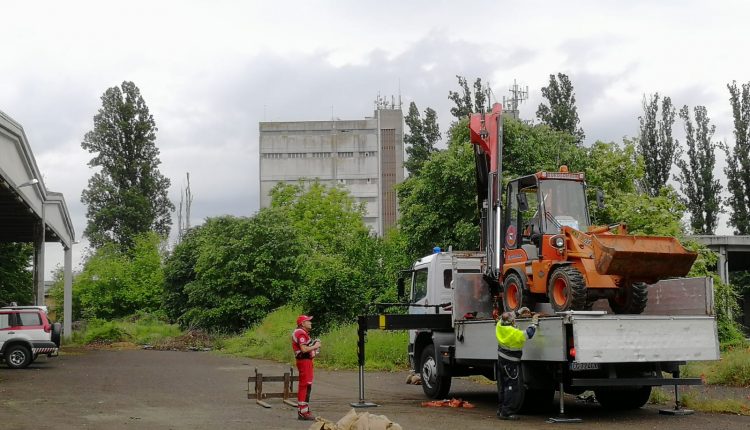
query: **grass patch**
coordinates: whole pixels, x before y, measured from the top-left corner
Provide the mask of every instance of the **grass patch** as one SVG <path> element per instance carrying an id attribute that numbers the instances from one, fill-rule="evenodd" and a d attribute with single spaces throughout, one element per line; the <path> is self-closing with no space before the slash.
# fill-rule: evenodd
<path id="1" fill-rule="evenodd" d="M 272 312 L 257 325 L 238 336 L 225 338 L 221 342 L 221 351 L 231 355 L 271 360 L 293 364 L 294 358 L 291 347 L 291 333 L 296 327 L 294 322 L 300 313 L 299 309 L 286 306 Z M 391 332 L 381 331 L 369 331 L 367 335 L 366 352 L 366 369 L 391 371 L 408 369 L 408 357 L 407 353 L 408 335 L 406 331 Z M 347 324 L 331 328 L 329 332 L 319 336 L 323 346 L 320 354 L 316 359 L 316 366 L 331 369 L 357 369 L 357 324 Z"/>
<path id="2" fill-rule="evenodd" d="M 715 413 L 729 413 L 741 415 L 750 416 L 750 402 L 744 399 L 714 399 L 701 396 L 695 392 L 688 392 L 680 396 L 681 402 L 684 407 L 702 412 Z"/>
<path id="3" fill-rule="evenodd" d="M 168 324 L 151 315 L 145 314 L 126 318 L 122 320 L 106 321 L 97 319 L 88 321 L 82 329 L 74 331 L 70 344 L 109 344 L 121 342 L 130 342 L 140 345 L 155 344 L 179 337 L 183 334 L 176 325 Z"/>
<path id="4" fill-rule="evenodd" d="M 731 348 L 722 352 L 720 360 L 708 362 L 692 362 L 682 367 L 682 374 L 686 377 L 701 377 L 707 384 L 716 384 L 742 387 L 746 387 L 750 386 L 750 348 L 745 347 L 741 348 Z"/>
<path id="5" fill-rule="evenodd" d="M 662 389 L 658 387 L 653 387 L 650 395 L 648 403 L 653 404 L 661 405 L 662 404 L 666 404 L 673 401 L 673 397 Z"/>

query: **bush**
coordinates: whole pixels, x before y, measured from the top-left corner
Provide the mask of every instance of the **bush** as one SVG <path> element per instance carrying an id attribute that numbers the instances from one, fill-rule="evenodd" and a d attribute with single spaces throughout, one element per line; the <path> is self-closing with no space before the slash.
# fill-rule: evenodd
<path id="1" fill-rule="evenodd" d="M 83 338 L 84 344 L 99 343 L 113 343 L 128 340 L 129 336 L 116 322 L 112 321 L 92 320 L 88 325 Z"/>

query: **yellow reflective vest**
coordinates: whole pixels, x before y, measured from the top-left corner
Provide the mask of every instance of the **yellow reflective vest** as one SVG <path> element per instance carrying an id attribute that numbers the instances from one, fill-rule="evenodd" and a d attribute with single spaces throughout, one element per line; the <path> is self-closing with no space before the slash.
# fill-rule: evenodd
<path id="1" fill-rule="evenodd" d="M 498 346 L 509 351 L 521 351 L 527 339 L 527 333 L 510 325 L 503 326 L 499 320 L 496 326 L 496 337 L 498 342 Z"/>

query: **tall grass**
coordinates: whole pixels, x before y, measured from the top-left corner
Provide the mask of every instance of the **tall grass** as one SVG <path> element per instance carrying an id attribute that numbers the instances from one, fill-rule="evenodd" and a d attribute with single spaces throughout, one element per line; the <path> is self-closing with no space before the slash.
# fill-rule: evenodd
<path id="1" fill-rule="evenodd" d="M 158 343 L 164 340 L 179 337 L 182 333 L 178 326 L 165 323 L 155 316 L 147 314 L 141 314 L 121 320 L 107 321 L 97 319 L 88 321 L 82 330 L 73 333 L 72 343 L 82 344 L 101 343 L 130 342 L 141 345 Z"/>
<path id="2" fill-rule="evenodd" d="M 710 384 L 717 384 L 744 387 L 750 386 L 750 348 L 734 348 L 723 351 L 720 361 L 704 362 L 693 362 L 683 366 L 682 370 L 683 376 L 690 377 L 700 377 Z"/>
<path id="3" fill-rule="evenodd" d="M 291 347 L 291 334 L 296 326 L 294 321 L 300 313 L 299 309 L 286 306 L 273 311 L 257 325 L 238 336 L 226 338 L 222 342 L 222 352 L 233 355 L 292 363 L 294 359 Z M 380 370 L 393 371 L 408 368 L 407 349 L 408 335 L 405 331 L 395 332 L 369 331 L 367 337 L 365 361 L 367 370 Z M 334 327 L 328 332 L 319 336 L 322 343 L 321 353 L 316 359 L 316 366 L 333 369 L 357 369 L 357 324 L 347 324 Z"/>

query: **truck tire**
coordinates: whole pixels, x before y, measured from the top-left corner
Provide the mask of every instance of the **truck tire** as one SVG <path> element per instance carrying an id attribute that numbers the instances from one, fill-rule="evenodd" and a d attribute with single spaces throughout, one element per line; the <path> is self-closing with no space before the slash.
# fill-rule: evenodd
<path id="1" fill-rule="evenodd" d="M 32 354 L 28 347 L 18 344 L 10 346 L 6 349 L 4 358 L 8 367 L 11 369 L 20 369 L 25 368 L 32 362 Z"/>
<path id="2" fill-rule="evenodd" d="M 446 397 L 450 390 L 451 382 L 451 377 L 446 375 L 439 374 L 439 368 L 435 351 L 434 345 L 427 345 L 422 352 L 420 362 L 420 374 L 422 382 L 422 387 L 424 392 L 429 398 L 436 399 L 442 399 Z"/>
<path id="3" fill-rule="evenodd" d="M 648 284 L 641 282 L 633 282 L 620 287 L 613 297 L 608 299 L 611 310 L 617 314 L 641 314 L 645 309 L 648 299 Z"/>
<path id="4" fill-rule="evenodd" d="M 646 404 L 650 397 L 652 386 L 640 386 L 638 387 L 605 387 L 594 389 L 596 399 L 603 408 L 610 410 L 628 410 L 640 408 Z"/>
<path id="5" fill-rule="evenodd" d="M 515 312 L 522 307 L 526 307 L 530 309 L 534 309 L 534 302 L 528 290 L 524 288 L 524 284 L 517 273 L 512 272 L 506 276 L 503 285 L 503 292 L 502 294 L 504 310 L 510 312 Z"/>
<path id="6" fill-rule="evenodd" d="M 550 277 L 548 287 L 548 296 L 553 310 L 557 312 L 562 312 L 570 310 L 582 310 L 586 308 L 587 300 L 587 292 L 584 277 L 574 266 L 560 266 L 553 271 Z"/>

